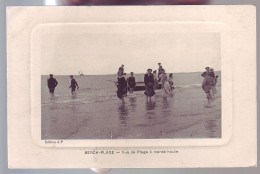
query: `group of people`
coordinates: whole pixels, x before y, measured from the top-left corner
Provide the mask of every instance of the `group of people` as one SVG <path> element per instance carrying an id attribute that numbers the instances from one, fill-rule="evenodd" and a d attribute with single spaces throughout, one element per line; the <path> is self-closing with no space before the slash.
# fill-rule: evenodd
<path id="1" fill-rule="evenodd" d="M 158 71 L 158 76 L 156 70 L 152 71 L 153 70 L 149 68 L 144 76 L 144 81 L 145 91 L 144 93 L 149 101 L 151 101 L 152 96 L 156 95 L 155 94 L 155 89 L 161 89 L 163 98 L 165 98 L 166 99 L 168 95 L 173 95 L 172 90 L 173 92 L 174 87 L 173 86 L 173 77 L 172 73 L 171 73 L 168 78 L 166 72 L 162 67 L 161 63 L 158 63 L 159 68 Z M 124 76 L 125 75 L 124 70 L 124 65 L 121 65 L 121 67 L 119 67 L 118 74 L 118 79 L 116 83 L 117 87 L 118 87 L 117 94 L 118 98 L 122 100 L 122 102 L 125 102 L 124 99 L 127 95 L 128 87 L 129 89 L 129 93 L 132 94 L 136 85 L 135 77 L 133 72 L 130 73 L 130 78 L 129 76 L 126 80 Z"/>
<path id="2" fill-rule="evenodd" d="M 53 76 L 53 74 L 50 74 L 50 76 L 47 80 L 47 84 L 49 89 L 49 93 L 50 93 L 52 99 L 54 97 L 54 93 L 56 86 L 57 88 L 58 82 Z M 69 87 L 70 89 L 71 87 L 71 94 L 74 95 L 72 96 L 77 95 L 75 91 L 77 87 L 78 90 L 79 88 L 77 81 L 74 79 L 73 75 L 70 75 L 71 83 Z"/>
<path id="3" fill-rule="evenodd" d="M 136 85 L 135 76 L 134 78 L 134 73 L 132 72 L 130 73 L 130 77 L 126 80 L 124 76 L 125 75 L 127 74 L 125 73 L 124 72 L 124 65 L 121 65 L 121 67 L 119 67 L 118 74 L 117 72 L 118 76 L 117 80 L 116 85 L 118 89 L 117 90 L 117 94 L 118 98 L 122 100 L 122 102 L 125 102 L 124 99 L 127 95 L 128 87 L 129 87 L 130 94 L 131 92 L 132 94 Z"/>
<path id="4" fill-rule="evenodd" d="M 206 93 L 209 106 L 211 106 L 213 102 L 213 97 L 216 93 L 216 87 L 218 76 L 219 75 L 215 75 L 214 70 L 213 68 L 207 67 L 206 66 L 206 71 L 201 74 L 203 75 L 201 75 L 203 78 L 202 87 L 205 92 Z"/>
<path id="5" fill-rule="evenodd" d="M 174 89 L 173 84 L 173 75 L 171 72 L 168 77 L 165 70 L 160 63 L 158 63 L 159 68 L 158 69 L 158 75 L 156 70 L 153 71 L 149 68 L 144 76 L 144 81 L 145 91 L 144 93 L 149 101 L 151 101 L 151 97 L 155 95 L 155 89 L 161 89 L 163 99 L 167 99 L 167 96 L 173 96 L 172 90 Z M 124 99 L 127 95 L 128 89 L 130 94 L 132 94 L 136 86 L 136 82 L 133 71 L 131 72 L 129 77 L 126 80 L 125 77 L 126 73 L 124 73 L 124 64 L 118 69 L 118 76 L 116 84 L 118 89 L 117 90 L 117 94 L 118 98 L 125 102 Z M 201 74 L 202 78 L 203 76 L 202 89 L 205 91 L 209 105 L 212 105 L 213 101 L 213 98 L 216 93 L 216 87 L 218 76 L 214 74 L 214 69 L 209 67 L 205 67 L 206 71 Z M 47 83 L 51 97 L 54 97 L 54 92 L 59 82 L 53 77 L 53 73 L 49 75 L 51 76 L 47 79 Z M 71 93 L 73 96 L 78 94 L 75 93 L 76 88 L 79 89 L 79 85 L 72 75 L 70 75 L 71 82 L 69 88 L 71 88 Z"/>

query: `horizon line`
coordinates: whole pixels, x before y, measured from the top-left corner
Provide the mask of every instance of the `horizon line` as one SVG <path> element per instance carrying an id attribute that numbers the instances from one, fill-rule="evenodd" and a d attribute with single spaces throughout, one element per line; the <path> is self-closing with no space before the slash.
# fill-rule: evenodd
<path id="1" fill-rule="evenodd" d="M 174 74 L 189 73 L 202 73 L 206 71 L 195 71 L 193 72 L 170 72 L 165 74 L 169 74 L 172 73 Z M 84 76 L 92 76 L 107 75 L 117 75 L 117 73 L 113 74 L 84 74 Z M 81 76 L 78 74 L 53 74 L 54 76 L 57 75 L 71 76 L 69 75 L 77 76 Z M 52 73 L 48 74 L 41 74 L 41 76 L 48 76 Z M 216 70 L 218 71 L 213 71 L 216 72 L 221 72 L 221 70 Z M 133 73 L 136 74 L 146 74 L 144 73 Z M 126 75 L 130 75 L 131 72 L 127 73 L 126 74 Z"/>

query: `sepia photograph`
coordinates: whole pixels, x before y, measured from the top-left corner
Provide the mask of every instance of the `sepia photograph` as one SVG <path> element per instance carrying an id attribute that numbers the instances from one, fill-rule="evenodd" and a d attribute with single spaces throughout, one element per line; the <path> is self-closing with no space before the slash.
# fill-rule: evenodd
<path id="1" fill-rule="evenodd" d="M 69 24 L 65 25 L 52 25 L 40 26 L 34 33 L 41 33 L 39 42 L 35 42 L 40 49 L 41 65 L 41 140 L 62 139 L 66 140 L 89 139 L 187 139 L 206 138 L 215 139 L 221 138 L 221 51 L 220 32 L 177 32 L 165 31 L 168 25 L 149 24 L 143 25 L 137 24 L 129 25 L 125 24 L 79 25 Z"/>
<path id="2" fill-rule="evenodd" d="M 44 169 L 63 168 L 140 168 L 145 167 L 162 168 L 245 167 L 257 165 L 257 148 L 256 75 L 256 8 L 252 6 L 185 6 L 175 7 L 167 6 L 101 7 L 11 7 L 7 9 L 7 34 L 8 100 L 8 164 L 10 168 L 40 168 Z"/>

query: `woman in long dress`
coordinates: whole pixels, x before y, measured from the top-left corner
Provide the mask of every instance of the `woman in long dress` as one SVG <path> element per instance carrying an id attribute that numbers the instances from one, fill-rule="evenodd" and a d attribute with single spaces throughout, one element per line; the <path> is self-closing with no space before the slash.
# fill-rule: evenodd
<path id="1" fill-rule="evenodd" d="M 124 76 L 123 77 L 123 72 L 119 71 L 118 73 L 118 77 L 117 88 L 118 88 L 117 93 L 118 98 L 122 100 L 123 104 L 125 102 L 124 99 L 125 96 L 126 98 L 127 94 L 127 82 Z"/>
<path id="2" fill-rule="evenodd" d="M 144 79 L 145 87 L 145 91 L 144 93 L 147 97 L 147 102 L 149 97 L 150 101 L 151 101 L 151 98 L 154 94 L 155 96 L 154 87 L 154 77 L 152 73 L 152 69 L 148 69 L 147 72 L 147 74 L 145 74 Z"/>

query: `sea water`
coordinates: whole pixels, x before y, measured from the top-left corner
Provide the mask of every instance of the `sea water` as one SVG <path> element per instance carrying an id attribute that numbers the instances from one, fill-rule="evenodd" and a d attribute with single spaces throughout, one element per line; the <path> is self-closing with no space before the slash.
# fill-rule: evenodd
<path id="1" fill-rule="evenodd" d="M 217 94 L 213 97 L 215 98 L 213 107 L 209 108 L 205 106 L 207 102 L 206 94 L 201 87 L 202 80 L 201 73 L 173 73 L 174 88 L 174 97 L 168 97 L 166 100 L 161 97 L 161 90 L 156 90 L 156 95 L 152 97 L 152 102 L 147 102 L 143 91 L 134 91 L 133 95 L 128 95 L 123 104 L 116 96 L 117 87 L 115 85 L 117 75 L 94 75 L 74 76 L 79 86 L 79 90 L 76 90 L 77 96 L 72 96 L 70 92 L 70 79 L 69 75 L 53 75 L 59 83 L 55 90 L 55 98 L 51 99 L 48 91 L 47 82 L 48 76 L 44 75 L 41 78 L 42 124 L 42 139 L 139 139 L 162 138 L 221 138 L 221 72 L 214 72 L 219 76 L 217 86 Z M 135 74 L 136 81 L 143 81 L 144 74 Z"/>
<path id="2" fill-rule="evenodd" d="M 118 80 L 116 75 L 86 75 L 82 76 L 76 75 L 74 77 L 77 82 L 79 86 L 79 90 L 76 89 L 77 97 L 75 98 L 71 98 L 71 89 L 69 88 L 71 80 L 69 75 L 54 75 L 59 84 L 55 89 L 55 103 L 68 103 L 73 102 L 73 103 L 77 102 L 82 103 L 94 103 L 109 100 L 118 100 L 116 93 L 117 89 L 114 83 Z M 180 92 L 184 89 L 189 88 L 201 88 L 201 86 L 203 79 L 200 72 L 194 73 L 174 73 L 173 77 L 175 92 Z M 41 75 L 41 97 L 42 105 L 47 105 L 53 102 L 50 98 L 49 91 L 47 85 L 47 79 L 50 77 L 46 75 Z M 144 74 L 135 74 L 136 82 L 144 82 Z M 219 76 L 217 86 L 221 86 L 221 81 L 220 79 L 221 75 L 220 71 L 215 74 Z M 142 94 L 144 93 L 139 91 L 135 94 Z"/>

